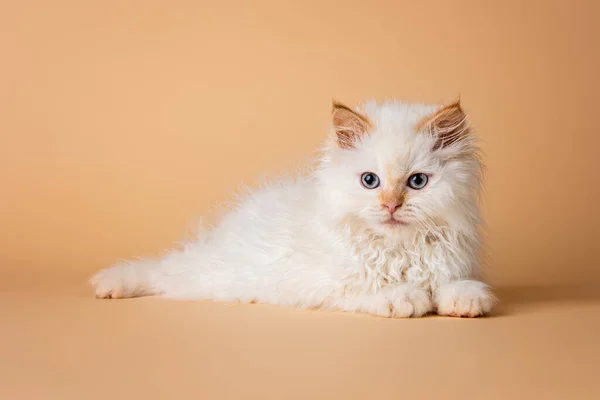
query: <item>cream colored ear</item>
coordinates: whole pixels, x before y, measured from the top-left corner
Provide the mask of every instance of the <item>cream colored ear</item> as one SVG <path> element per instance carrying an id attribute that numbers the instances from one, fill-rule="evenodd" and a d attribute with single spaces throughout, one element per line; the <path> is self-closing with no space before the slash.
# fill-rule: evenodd
<path id="1" fill-rule="evenodd" d="M 442 108 L 430 117 L 426 119 L 422 125 L 426 131 L 432 133 L 436 138 L 436 142 L 433 149 L 437 149 L 451 145 L 466 136 L 469 132 L 470 125 L 466 115 L 462 110 L 459 99 L 451 104 Z"/>
<path id="2" fill-rule="evenodd" d="M 336 136 L 337 143 L 340 148 L 349 149 L 354 148 L 357 140 L 368 133 L 371 126 L 370 121 L 364 116 L 344 105 L 333 100 L 332 121 Z"/>

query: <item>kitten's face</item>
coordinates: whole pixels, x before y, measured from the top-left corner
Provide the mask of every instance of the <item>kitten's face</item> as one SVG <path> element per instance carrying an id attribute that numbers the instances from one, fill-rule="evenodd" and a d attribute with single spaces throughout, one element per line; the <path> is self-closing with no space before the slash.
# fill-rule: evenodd
<path id="1" fill-rule="evenodd" d="M 381 106 L 369 103 L 358 113 L 346 108 L 334 109 L 334 125 L 337 126 L 335 144 L 328 152 L 328 158 L 321 175 L 326 182 L 331 201 L 340 217 L 351 217 L 359 220 L 377 232 L 395 235 L 412 230 L 427 230 L 435 224 L 445 223 L 468 211 L 466 202 L 470 203 L 479 182 L 479 165 L 472 142 L 468 138 L 468 126 L 458 104 L 443 109 L 425 106 L 410 106 L 394 103 Z"/>

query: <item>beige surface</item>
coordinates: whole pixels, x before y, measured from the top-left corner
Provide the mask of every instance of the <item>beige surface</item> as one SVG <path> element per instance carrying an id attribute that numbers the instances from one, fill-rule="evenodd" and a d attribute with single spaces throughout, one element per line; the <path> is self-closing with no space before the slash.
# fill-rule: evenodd
<path id="1" fill-rule="evenodd" d="M 600 3 L 593 1 L 330 2 L 271 2 L 97 1 L 35 0 L 0 4 L 0 244 L 0 399 L 203 398 L 432 398 L 434 394 L 466 398 L 596 398 L 600 358 L 597 334 L 600 323 L 600 269 L 597 264 L 599 172 L 597 107 L 600 31 Z M 482 139 L 488 168 L 484 209 L 489 223 L 489 277 L 499 289 L 503 304 L 497 317 L 477 320 L 427 319 L 396 321 L 349 315 L 295 311 L 267 306 L 245 306 L 139 299 L 128 301 L 94 301 L 85 281 L 89 274 L 124 257 L 155 255 L 184 236 L 186 224 L 228 199 L 241 181 L 252 185 L 258 176 L 291 170 L 305 159 L 323 138 L 332 96 L 350 103 L 366 98 L 400 97 L 408 100 L 447 101 L 459 94 Z"/>

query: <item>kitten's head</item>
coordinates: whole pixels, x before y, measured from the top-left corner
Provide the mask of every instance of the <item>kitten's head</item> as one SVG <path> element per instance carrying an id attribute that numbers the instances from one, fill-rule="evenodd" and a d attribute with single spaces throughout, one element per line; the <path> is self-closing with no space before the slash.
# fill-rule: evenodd
<path id="1" fill-rule="evenodd" d="M 471 229 L 478 219 L 478 211 L 476 201 L 480 183 L 481 166 L 476 145 L 465 113 L 458 101 L 445 106 L 409 105 L 396 102 L 389 102 L 379 105 L 371 101 L 354 110 L 334 101 L 332 116 L 332 135 L 324 154 L 322 166 L 318 175 L 332 206 L 332 213 L 339 219 L 348 219 L 362 224 L 379 233 L 397 235 L 410 231 L 431 229 L 441 225 L 450 225 L 458 229 Z"/>

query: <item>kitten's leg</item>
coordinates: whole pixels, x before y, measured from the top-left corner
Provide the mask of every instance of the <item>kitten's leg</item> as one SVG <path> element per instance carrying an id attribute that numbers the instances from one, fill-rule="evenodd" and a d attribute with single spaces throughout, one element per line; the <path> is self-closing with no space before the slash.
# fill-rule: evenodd
<path id="1" fill-rule="evenodd" d="M 96 297 L 101 298 L 122 298 L 148 296 L 162 294 L 155 275 L 159 267 L 159 261 L 136 261 L 134 262 L 128 262 L 102 270 L 97 273 L 90 279 L 90 283 L 94 288 Z"/>
<path id="2" fill-rule="evenodd" d="M 461 317 L 475 317 L 489 314 L 492 310 L 497 300 L 490 290 L 489 286 L 482 282 L 471 280 L 458 280 L 442 285 L 434 292 L 434 301 L 436 305 L 438 314 L 443 315 Z"/>
<path id="3" fill-rule="evenodd" d="M 185 297 L 200 296 L 204 294 L 206 285 L 201 283 L 207 281 L 206 277 L 199 274 L 200 261 L 181 252 L 173 251 L 161 259 L 153 260 L 130 261 L 99 271 L 89 280 L 94 289 L 97 298 L 123 298 L 158 295 L 163 295 L 175 297 Z"/>
<path id="4" fill-rule="evenodd" d="M 426 290 L 410 284 L 398 284 L 385 286 L 375 293 L 347 293 L 337 299 L 334 299 L 327 303 L 326 308 L 350 312 L 366 313 L 384 317 L 395 317 L 399 318 L 414 317 L 419 317 L 424 315 L 433 310 L 433 305 L 430 297 L 430 293 Z"/>

